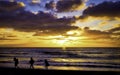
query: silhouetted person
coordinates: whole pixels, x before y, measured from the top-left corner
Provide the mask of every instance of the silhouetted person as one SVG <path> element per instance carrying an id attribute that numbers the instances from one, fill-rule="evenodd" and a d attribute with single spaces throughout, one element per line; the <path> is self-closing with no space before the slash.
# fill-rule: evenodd
<path id="1" fill-rule="evenodd" d="M 33 67 L 34 61 L 32 57 L 31 57 L 29 62 L 30 64 L 30 68 L 34 68 L 34 65 Z"/>
<path id="2" fill-rule="evenodd" d="M 14 62 L 15 68 L 18 68 L 19 61 L 18 60 L 15 56 L 14 58 Z"/>
<path id="3" fill-rule="evenodd" d="M 46 58 L 44 61 L 46 71 L 48 68 L 49 64 Z"/>

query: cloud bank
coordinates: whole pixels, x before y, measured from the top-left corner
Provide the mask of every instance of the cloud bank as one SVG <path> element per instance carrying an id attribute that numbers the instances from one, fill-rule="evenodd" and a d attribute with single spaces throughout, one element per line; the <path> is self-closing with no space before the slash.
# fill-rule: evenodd
<path id="1" fill-rule="evenodd" d="M 100 4 L 90 7 L 89 7 L 83 11 L 83 15 L 85 16 L 89 16 L 100 17 L 106 16 L 113 17 L 120 17 L 120 13 L 119 15 L 120 11 L 120 1 L 114 2 L 110 2 L 112 1 L 108 2 L 104 2 Z"/>
<path id="2" fill-rule="evenodd" d="M 0 7 L 1 9 L 2 7 L 2 12 L 0 12 L 0 28 L 13 28 L 20 31 L 32 32 L 36 32 L 37 30 L 37 32 L 42 31 L 44 33 L 62 33 L 67 31 L 70 30 L 79 28 L 75 26 L 71 26 L 71 23 L 74 22 L 75 18 L 74 20 L 74 17 L 70 18 L 65 18 L 67 17 L 62 18 L 58 18 L 52 14 L 48 12 L 47 14 L 47 12 L 39 11 L 38 14 L 33 14 L 33 13 L 29 11 L 25 11 L 23 7 L 16 7 L 15 6 L 19 5 L 19 3 L 15 2 L 10 2 L 2 1 L 3 3 Z M 15 8 L 16 9 L 12 9 L 11 11 L 11 8 L 13 8 L 14 6 Z M 10 10 L 10 11 L 6 11 L 6 9 Z M 9 5 L 7 5 L 8 3 Z M 12 6 L 10 7 L 8 6 Z"/>

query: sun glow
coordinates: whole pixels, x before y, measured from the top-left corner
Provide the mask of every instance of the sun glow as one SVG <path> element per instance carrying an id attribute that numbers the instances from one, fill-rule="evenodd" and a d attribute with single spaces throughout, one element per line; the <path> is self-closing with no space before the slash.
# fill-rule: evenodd
<path id="1" fill-rule="evenodd" d="M 68 35 L 80 35 L 82 32 L 83 31 L 77 30 L 72 30 L 65 33 Z"/>
<path id="2" fill-rule="evenodd" d="M 55 41 L 59 43 L 57 44 L 63 45 L 68 41 L 65 39 L 62 40 L 57 40 Z"/>
<path id="3" fill-rule="evenodd" d="M 78 37 L 70 36 L 60 36 L 63 38 L 59 38 L 55 39 L 54 37 L 53 42 L 56 46 L 58 46 L 63 47 L 65 50 L 65 47 L 69 47 L 74 45 L 74 42 L 75 44 L 77 40 L 81 38 Z"/>
<path id="4" fill-rule="evenodd" d="M 67 34 L 69 35 L 73 35 L 75 33 L 72 31 L 68 31 Z"/>

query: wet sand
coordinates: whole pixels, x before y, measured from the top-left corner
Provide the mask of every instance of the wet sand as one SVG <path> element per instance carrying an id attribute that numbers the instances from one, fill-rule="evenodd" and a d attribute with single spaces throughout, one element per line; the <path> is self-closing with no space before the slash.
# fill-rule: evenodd
<path id="1" fill-rule="evenodd" d="M 72 75 L 120 75 L 120 72 L 110 71 L 80 71 L 76 70 L 78 71 L 68 70 L 50 70 L 36 69 L 24 69 L 16 68 L 18 69 L 14 68 L 5 68 L 1 67 L 0 70 L 0 75 L 69 75 L 67 74 Z"/>

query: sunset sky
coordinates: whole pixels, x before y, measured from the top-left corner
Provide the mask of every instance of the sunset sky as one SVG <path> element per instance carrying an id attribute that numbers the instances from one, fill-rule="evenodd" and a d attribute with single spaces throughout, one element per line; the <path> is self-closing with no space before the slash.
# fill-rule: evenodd
<path id="1" fill-rule="evenodd" d="M 120 0 L 0 0 L 0 47 L 120 47 Z"/>

